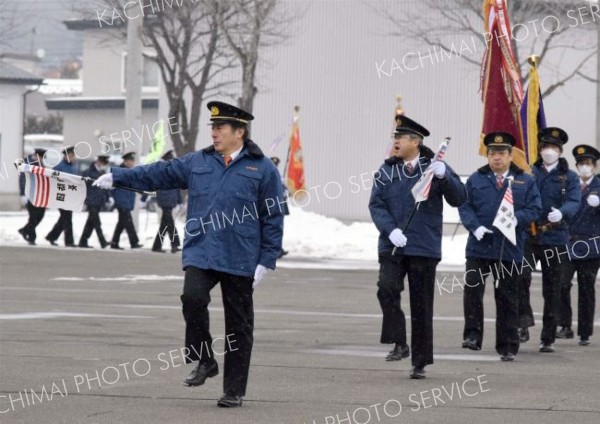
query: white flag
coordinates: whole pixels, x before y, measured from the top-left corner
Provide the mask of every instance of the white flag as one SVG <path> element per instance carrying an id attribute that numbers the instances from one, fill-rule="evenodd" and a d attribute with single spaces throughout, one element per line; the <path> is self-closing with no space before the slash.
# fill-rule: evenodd
<path id="1" fill-rule="evenodd" d="M 19 172 L 25 173 L 26 186 L 25 189 L 25 194 L 33 205 L 37 207 L 52 208 L 57 208 L 74 211 L 81 211 L 83 207 L 87 192 L 85 180 L 79 176 L 25 163 L 19 163 L 18 168 Z"/>
<path id="2" fill-rule="evenodd" d="M 448 136 L 445 141 L 441 143 L 434 157 L 430 163 L 428 167 L 417 182 L 413 187 L 411 191 L 416 203 L 419 203 L 428 199 L 432 183 L 433 177 L 434 177 L 433 172 L 428 168 L 435 162 L 443 159 L 448 148 L 450 139 Z"/>
<path id="3" fill-rule="evenodd" d="M 513 245 L 516 245 L 516 233 L 514 219 L 515 218 L 512 191 L 512 177 L 509 177 L 509 183 L 495 218 L 493 224 Z"/>

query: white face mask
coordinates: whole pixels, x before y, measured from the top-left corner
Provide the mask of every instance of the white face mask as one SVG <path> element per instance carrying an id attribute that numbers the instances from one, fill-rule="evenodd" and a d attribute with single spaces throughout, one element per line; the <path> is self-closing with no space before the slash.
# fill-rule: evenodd
<path id="1" fill-rule="evenodd" d="M 551 148 L 548 148 L 541 151 L 541 156 L 545 164 L 550 165 L 554 164 L 558 159 L 560 155 L 557 151 Z"/>
<path id="2" fill-rule="evenodd" d="M 578 165 L 577 167 L 579 171 L 580 176 L 586 178 L 588 178 L 592 176 L 593 174 L 593 167 L 589 165 Z"/>

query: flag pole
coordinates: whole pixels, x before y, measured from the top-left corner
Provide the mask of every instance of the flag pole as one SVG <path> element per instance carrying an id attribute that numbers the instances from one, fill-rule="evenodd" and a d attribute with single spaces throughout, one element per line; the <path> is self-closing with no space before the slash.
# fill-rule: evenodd
<path id="1" fill-rule="evenodd" d="M 287 177 L 288 166 L 290 157 L 291 149 L 291 138 L 288 144 L 288 149 L 286 157 L 286 161 L 284 166 L 283 179 L 285 181 L 287 181 L 286 177 Z M 299 112 L 300 108 L 297 104 L 294 108 L 294 112 L 293 121 L 292 131 L 296 130 L 295 129 L 294 125 L 296 125 L 299 118 Z"/>
<path id="2" fill-rule="evenodd" d="M 410 214 L 404 229 L 402 231 L 406 231 L 412 220 L 416 212 L 419 208 L 419 206 L 422 200 L 416 201 L 414 206 Z M 430 163 L 425 170 L 426 171 L 434 162 L 443 158 L 442 146 L 440 146 L 433 159 Z M 448 143 L 451 141 L 451 137 L 446 137 L 444 142 Z M 392 251 L 392 256 L 394 256 L 397 250 L 396 246 Z M 441 155 L 441 157 L 437 157 Z M 420 166 L 420 161 L 419 164 Z"/>

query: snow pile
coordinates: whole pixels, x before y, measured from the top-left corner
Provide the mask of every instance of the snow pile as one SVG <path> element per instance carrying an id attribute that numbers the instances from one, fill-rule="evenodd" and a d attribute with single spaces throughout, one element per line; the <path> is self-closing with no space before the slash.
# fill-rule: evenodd
<path id="1" fill-rule="evenodd" d="M 301 208 L 291 208 L 291 214 L 285 217 L 283 247 L 290 252 L 286 258 L 303 259 L 327 259 L 377 262 L 377 247 L 378 231 L 372 222 L 357 222 L 347 225 L 336 219 L 306 211 Z M 27 245 L 17 231 L 27 222 L 27 212 L 0 212 L 0 245 Z M 443 256 L 441 264 L 455 266 L 465 265 L 464 255 L 467 235 L 462 234 L 452 238 L 448 236 L 443 237 L 442 250 Z M 138 235 L 145 249 L 150 249 L 158 229 L 157 214 L 141 209 L 139 217 Z M 49 246 L 45 238 L 58 219 L 58 210 L 47 210 L 43 220 L 37 228 L 37 244 L 41 246 Z M 105 238 L 110 242 L 117 220 L 117 212 L 100 213 Z M 74 240 L 77 245 L 87 217 L 85 212 L 74 212 L 73 217 Z M 120 246 L 126 248 L 130 247 L 125 231 L 121 237 Z M 89 240 L 91 246 L 100 248 L 95 232 Z M 178 220 L 176 224 L 180 235 L 184 235 L 183 228 L 184 222 Z M 167 250 L 171 245 L 166 236 L 162 247 Z M 57 241 L 61 247 L 64 243 L 62 237 Z"/>

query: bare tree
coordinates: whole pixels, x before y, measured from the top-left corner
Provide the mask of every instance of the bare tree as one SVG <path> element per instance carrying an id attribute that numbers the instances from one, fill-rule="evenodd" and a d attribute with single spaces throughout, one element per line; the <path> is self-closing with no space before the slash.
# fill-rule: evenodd
<path id="1" fill-rule="evenodd" d="M 28 15 L 27 10 L 31 10 L 31 5 L 29 6 L 24 5 L 17 1 L 5 0 L 0 0 L 0 50 L 10 47 L 10 41 L 22 36 L 26 33 L 26 29 L 23 25 L 26 21 Z"/>
<path id="2" fill-rule="evenodd" d="M 290 13 L 281 0 L 214 0 L 212 3 L 215 17 L 229 47 L 238 60 L 241 67 L 241 95 L 238 100 L 238 107 L 251 112 L 253 108 L 253 102 L 258 90 L 255 82 L 260 50 L 265 48 L 280 43 L 288 39 L 294 22 L 296 22 L 301 13 Z"/>
<path id="3" fill-rule="evenodd" d="M 141 0 L 143 15 L 134 19 L 144 19 L 143 34 L 145 47 L 151 47 L 156 53 L 154 59 L 159 69 L 169 105 L 168 115 L 172 142 L 178 156 L 182 156 L 195 150 L 203 102 L 210 96 L 230 96 L 236 81 L 231 76 L 231 72 L 236 66 L 234 57 L 230 52 L 220 32 L 218 23 L 209 0 L 177 0 L 161 3 L 154 0 Z M 126 24 L 133 15 L 124 9 L 128 2 L 123 0 L 97 0 L 98 9 L 92 19 L 98 19 L 99 27 L 109 27 L 107 34 L 108 43 L 116 37 L 123 40 L 126 38 Z M 75 10 L 89 16 L 89 5 L 86 12 L 79 7 Z"/>
<path id="4" fill-rule="evenodd" d="M 526 61 L 529 56 L 534 54 L 540 57 L 545 68 L 553 72 L 553 81 L 547 81 L 543 88 L 543 96 L 549 96 L 558 88 L 564 86 L 571 80 L 577 77 L 593 82 L 598 82 L 593 70 L 589 63 L 599 53 L 596 38 L 592 36 L 596 26 L 592 21 L 592 12 L 588 11 L 588 17 L 578 16 L 578 9 L 584 5 L 570 0 L 562 1 L 532 0 L 508 0 L 510 21 L 513 28 L 513 45 L 521 71 L 527 71 Z M 392 7 L 388 2 L 375 4 L 368 2 L 370 6 L 396 28 L 387 34 L 422 42 L 430 46 L 437 46 L 450 52 L 452 48 L 448 40 L 458 37 L 474 37 L 483 47 L 485 40 L 483 29 L 483 11 L 481 0 L 422 0 L 398 11 L 398 7 Z M 464 55 L 460 58 L 473 65 L 481 66 L 481 58 Z M 564 56 L 569 50 L 582 52 L 578 59 L 565 61 Z M 529 73 L 523 72 L 522 81 L 527 81 Z M 431 19 L 422 19 L 426 15 Z"/>

